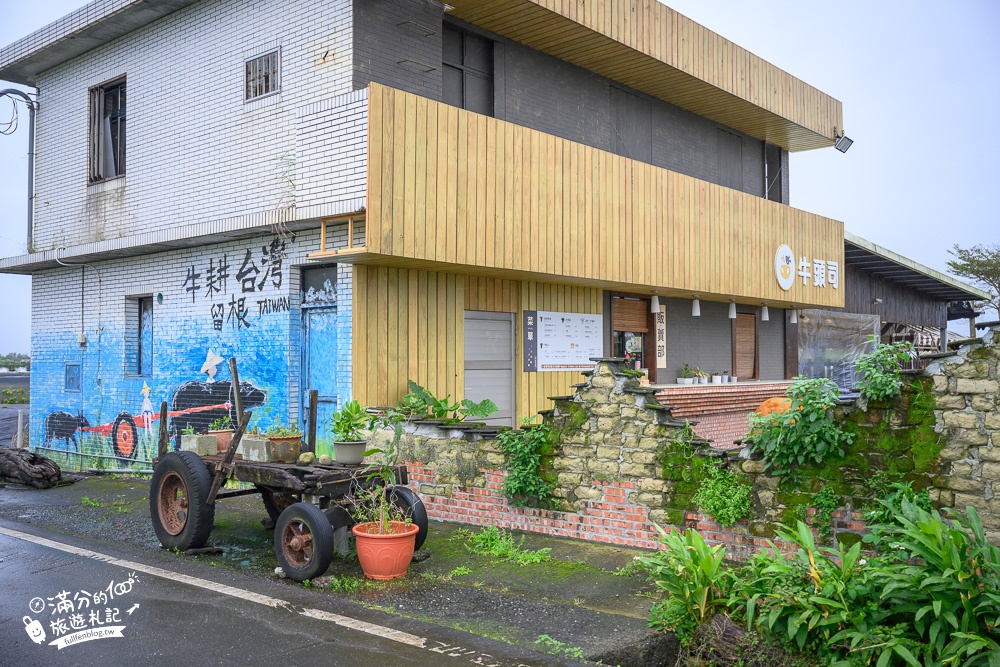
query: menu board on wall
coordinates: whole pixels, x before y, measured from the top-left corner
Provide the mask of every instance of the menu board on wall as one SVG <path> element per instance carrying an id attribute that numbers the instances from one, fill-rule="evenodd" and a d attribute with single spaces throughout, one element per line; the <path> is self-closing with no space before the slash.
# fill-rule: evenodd
<path id="1" fill-rule="evenodd" d="M 589 358 L 603 356 L 603 317 L 599 314 L 592 314 L 540 311 L 524 311 L 523 328 L 524 372 L 580 371 L 593 369 L 594 364 Z"/>

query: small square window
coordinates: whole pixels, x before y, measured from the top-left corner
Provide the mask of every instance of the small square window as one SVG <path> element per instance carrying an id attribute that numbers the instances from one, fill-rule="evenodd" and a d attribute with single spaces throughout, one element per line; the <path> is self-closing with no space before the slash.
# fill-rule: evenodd
<path id="1" fill-rule="evenodd" d="M 279 49 L 248 60 L 245 64 L 245 100 L 248 101 L 280 91 L 279 60 Z"/>
<path id="2" fill-rule="evenodd" d="M 110 83 L 95 87 L 90 89 L 89 165 L 89 181 L 96 182 L 124 175 L 126 167 L 126 81 L 122 78 Z"/>
<path id="3" fill-rule="evenodd" d="M 64 389 L 67 391 L 81 391 L 81 368 L 80 364 L 66 364 L 65 369 L 65 378 Z"/>
<path id="4" fill-rule="evenodd" d="M 143 297 L 126 297 L 125 360 L 125 374 L 136 376 L 146 376 L 151 375 L 153 362 L 153 303 L 152 295 Z"/>

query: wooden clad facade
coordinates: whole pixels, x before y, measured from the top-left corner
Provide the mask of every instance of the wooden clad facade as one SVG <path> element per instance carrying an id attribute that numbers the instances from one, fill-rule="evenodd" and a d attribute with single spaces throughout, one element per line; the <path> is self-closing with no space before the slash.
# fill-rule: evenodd
<path id="1" fill-rule="evenodd" d="M 761 303 L 835 308 L 843 305 L 843 288 L 821 287 L 796 279 L 790 291 L 782 291 L 774 277 L 774 254 L 780 245 L 788 244 L 797 257 L 844 263 L 843 223 L 758 197 L 372 83 L 369 94 L 369 152 L 365 250 L 354 261 L 467 273 L 486 273 L 517 279 L 584 285 L 649 294 L 713 297 L 756 305 Z"/>
<path id="2" fill-rule="evenodd" d="M 425 386 L 437 396 L 451 395 L 453 400 L 464 398 L 464 314 L 465 310 L 515 313 L 516 328 L 519 333 L 522 310 L 544 310 L 587 313 L 602 313 L 602 292 L 598 289 L 466 276 L 450 273 L 357 264 L 354 271 L 353 348 L 353 396 L 365 405 L 392 405 L 407 392 L 407 380 L 412 379 Z M 518 416 L 529 416 L 551 407 L 549 396 L 566 394 L 569 385 L 581 381 L 581 374 L 573 372 L 523 373 L 523 348 L 518 342 L 515 357 L 516 412 Z"/>
<path id="3" fill-rule="evenodd" d="M 839 101 L 655 0 L 449 0 L 449 14 L 708 118 L 791 151 L 833 146 L 834 127 L 843 132 L 842 106 Z"/>

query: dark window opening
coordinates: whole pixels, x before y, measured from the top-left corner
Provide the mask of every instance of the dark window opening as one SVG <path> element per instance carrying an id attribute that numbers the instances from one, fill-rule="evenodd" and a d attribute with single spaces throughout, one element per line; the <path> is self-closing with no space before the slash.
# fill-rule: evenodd
<path id="1" fill-rule="evenodd" d="M 443 32 L 443 45 L 442 54 L 443 66 L 442 99 L 447 104 L 490 116 L 494 116 L 494 92 L 493 41 L 461 30 L 445 24 Z"/>
<path id="2" fill-rule="evenodd" d="M 151 296 L 145 297 L 131 297 L 126 299 L 126 329 L 125 372 L 128 375 L 147 376 L 152 374 L 153 358 L 153 300 Z"/>
<path id="3" fill-rule="evenodd" d="M 612 128 L 611 145 L 612 152 L 625 157 L 647 163 L 652 163 L 652 134 L 651 105 L 649 100 L 616 87 L 611 86 L 611 124 Z"/>
<path id="4" fill-rule="evenodd" d="M 124 175 L 126 170 L 126 84 L 124 78 L 108 84 L 90 89 L 90 117 L 89 180 L 95 182 Z"/>
<path id="5" fill-rule="evenodd" d="M 765 197 L 769 200 L 781 203 L 783 199 L 781 171 L 781 148 L 765 143 Z"/>

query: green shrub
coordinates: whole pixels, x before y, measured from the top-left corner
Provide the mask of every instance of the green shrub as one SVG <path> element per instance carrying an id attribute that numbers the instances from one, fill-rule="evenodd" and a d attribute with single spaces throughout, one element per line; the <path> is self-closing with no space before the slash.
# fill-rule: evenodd
<path id="1" fill-rule="evenodd" d="M 496 440 L 506 460 L 505 466 L 507 473 L 501 490 L 513 505 L 524 505 L 531 501 L 543 502 L 552 496 L 552 485 L 541 476 L 540 472 L 542 452 L 547 445 L 552 428 L 545 424 L 533 425 L 523 423 L 520 430 L 505 430 L 498 433 Z"/>
<path id="2" fill-rule="evenodd" d="M 831 487 L 828 486 L 823 488 L 814 500 L 813 506 L 816 510 L 813 523 L 821 540 L 826 540 L 832 535 L 832 516 L 841 503 L 841 499 Z"/>
<path id="3" fill-rule="evenodd" d="M 870 340 L 875 342 L 875 349 L 859 358 L 856 363 L 856 369 L 862 376 L 859 386 L 861 395 L 869 400 L 889 400 L 899 395 L 902 384 L 900 378 L 901 362 L 909 360 L 913 353 L 912 343 L 905 341 L 885 344 L 877 341 L 875 336 L 870 336 Z"/>
<path id="4" fill-rule="evenodd" d="M 656 586 L 668 595 L 667 599 L 654 605 L 648 625 L 656 630 L 673 630 L 683 646 L 690 646 L 697 630 L 717 613 L 726 609 L 731 583 L 731 576 L 723 566 L 724 548 L 720 545 L 709 547 L 697 531 L 689 529 L 682 534 L 676 531 L 667 532 L 657 525 L 658 540 L 666 549 L 651 556 L 640 557 L 640 561 L 649 572 Z"/>
<path id="5" fill-rule="evenodd" d="M 452 403 L 450 394 L 443 398 L 437 398 L 428 390 L 414 381 L 408 380 L 408 392 L 396 405 L 396 410 L 408 416 L 428 415 L 436 419 L 452 421 L 461 421 L 469 417 L 483 419 L 499 411 L 498 406 L 491 399 L 485 399 L 477 403 L 467 399 Z"/>
<path id="6" fill-rule="evenodd" d="M 844 432 L 833 422 L 832 409 L 839 397 L 839 391 L 833 382 L 825 378 L 810 379 L 799 376 L 785 392 L 790 399 L 789 409 L 784 412 L 750 416 L 750 429 L 747 439 L 756 451 L 760 452 L 774 474 L 796 479 L 798 467 L 807 464 L 821 465 L 829 456 L 843 456 L 843 447 L 853 442 L 853 435 Z"/>
<path id="7" fill-rule="evenodd" d="M 950 511 L 950 522 L 906 498 L 902 488 L 897 510 L 884 503 L 891 516 L 876 538 L 884 555 L 863 559 L 860 542 L 847 549 L 818 547 L 808 526 L 800 521 L 794 530 L 782 525 L 776 535 L 796 550 L 788 557 L 778 552 L 773 542 L 742 569 L 728 573 L 719 569 L 725 552 L 719 547 L 709 550 L 695 531 L 663 541 L 668 550 L 647 559 L 659 587 L 671 595 L 651 611 L 650 625 L 676 631 L 683 644 L 723 605 L 719 599 L 729 591 L 725 606 L 731 616 L 768 640 L 819 658 L 824 664 L 842 667 L 861 665 L 889 666 L 994 667 L 1000 663 L 1000 549 L 986 541 L 984 527 L 973 507 L 966 508 L 967 517 Z"/>
<path id="8" fill-rule="evenodd" d="M 739 476 L 728 471 L 716 464 L 706 466 L 706 476 L 692 500 L 701 510 L 713 516 L 721 525 L 728 526 L 750 515 L 751 509 L 751 495 L 752 487 Z"/>

